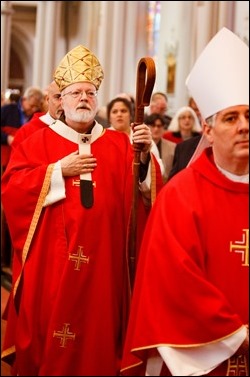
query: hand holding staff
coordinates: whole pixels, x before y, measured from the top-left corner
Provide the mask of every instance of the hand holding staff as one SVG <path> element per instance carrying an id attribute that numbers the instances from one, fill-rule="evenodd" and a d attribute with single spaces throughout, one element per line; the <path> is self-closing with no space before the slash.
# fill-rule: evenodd
<path id="1" fill-rule="evenodd" d="M 138 125 L 143 123 L 144 119 L 144 107 L 149 105 L 152 92 L 154 86 L 156 73 L 155 72 L 155 65 L 154 60 L 150 57 L 144 57 L 146 58 L 141 58 L 138 64 L 137 73 L 136 98 L 135 105 L 135 113 L 134 126 Z M 129 248 L 129 267 L 131 290 L 132 290 L 134 282 L 136 265 L 137 260 L 136 249 L 137 220 L 138 199 L 139 187 L 139 179 L 140 157 L 141 152 L 143 148 L 143 144 L 137 143 L 133 143 L 134 152 L 133 173 L 133 194 L 132 205 L 129 240 L 128 246 Z"/>

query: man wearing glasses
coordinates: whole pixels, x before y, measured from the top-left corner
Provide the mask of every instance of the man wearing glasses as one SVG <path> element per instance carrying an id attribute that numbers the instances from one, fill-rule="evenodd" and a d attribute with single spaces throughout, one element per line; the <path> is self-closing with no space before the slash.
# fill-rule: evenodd
<path id="1" fill-rule="evenodd" d="M 14 151 L 2 183 L 2 198 L 15 250 L 13 277 L 13 293 L 9 308 L 7 328 L 2 357 L 12 365 L 17 375 L 119 375 L 120 362 L 129 305 L 130 290 L 128 277 L 126 241 L 132 197 L 132 168 L 133 152 L 127 135 L 105 129 L 94 120 L 98 108 L 97 93 L 103 78 L 103 70 L 97 58 L 81 44 L 69 52 L 62 60 L 55 72 L 54 77 L 61 93 L 61 104 L 64 111 L 64 119 L 57 120 L 49 127 L 39 130 L 20 144 Z M 141 154 L 141 181 L 146 177 L 148 165 L 155 172 L 154 163 L 149 152 L 152 140 L 149 128 L 144 124 L 134 127 L 133 142 L 144 144 Z"/>

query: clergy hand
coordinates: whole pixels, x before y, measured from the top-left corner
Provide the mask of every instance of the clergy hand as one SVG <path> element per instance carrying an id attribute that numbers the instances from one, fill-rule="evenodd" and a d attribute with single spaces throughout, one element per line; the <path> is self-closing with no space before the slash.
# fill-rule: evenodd
<path id="1" fill-rule="evenodd" d="M 150 128 L 146 124 L 134 125 L 132 122 L 133 136 L 133 143 L 137 144 L 135 145 L 134 146 L 135 150 L 137 150 L 137 145 L 140 144 L 141 157 L 141 161 L 145 163 L 147 161 L 148 155 L 152 146 L 152 136 Z"/>
<path id="2" fill-rule="evenodd" d="M 66 156 L 60 160 L 61 164 L 62 174 L 64 176 L 74 176 L 82 174 L 89 173 L 93 171 L 97 165 L 96 161 L 96 157 L 95 159 L 92 154 L 82 154 L 80 155 L 78 151 L 76 151 Z"/>

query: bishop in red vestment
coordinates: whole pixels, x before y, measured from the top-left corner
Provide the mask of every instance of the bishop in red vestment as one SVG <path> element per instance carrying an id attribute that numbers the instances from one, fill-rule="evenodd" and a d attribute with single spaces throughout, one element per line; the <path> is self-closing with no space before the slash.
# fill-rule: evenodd
<path id="1" fill-rule="evenodd" d="M 203 135 L 188 167 L 180 172 L 168 182 L 159 194 L 150 213 L 144 235 L 140 253 L 122 364 L 122 375 L 152 375 L 197 376 L 202 375 L 233 376 L 249 376 L 248 366 L 249 335 L 249 176 L 249 48 L 240 38 L 226 28 L 222 28 L 207 45 L 195 64 L 186 81 L 187 88 L 197 104 L 202 116 Z"/>
<path id="2" fill-rule="evenodd" d="M 214 166 L 211 150 L 207 149 L 193 164 L 176 175 L 160 192 L 151 211 L 144 235 L 136 278 L 122 368 L 124 375 L 144 375 L 148 358 L 157 355 L 157 347 L 165 345 L 182 349 L 204 345 L 223 339 L 248 324 L 249 294 L 249 220 L 248 216 L 249 200 L 249 188 L 247 184 L 230 181 Z"/>

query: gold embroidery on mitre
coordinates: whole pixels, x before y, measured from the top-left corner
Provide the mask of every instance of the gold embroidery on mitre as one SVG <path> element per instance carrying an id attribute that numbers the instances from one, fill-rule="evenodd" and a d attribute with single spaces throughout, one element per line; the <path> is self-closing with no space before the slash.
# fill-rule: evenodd
<path id="1" fill-rule="evenodd" d="M 70 254 L 68 259 L 75 262 L 75 266 L 74 270 L 80 270 L 81 263 L 89 264 L 89 257 L 85 256 L 83 253 L 83 246 L 78 246 L 77 253 L 75 254 Z"/>
<path id="2" fill-rule="evenodd" d="M 230 242 L 230 252 L 240 253 L 241 254 L 242 264 L 244 266 L 249 266 L 249 229 L 243 229 L 243 231 L 242 240 L 240 241 Z"/>
<path id="3" fill-rule="evenodd" d="M 75 333 L 69 332 L 69 328 L 70 324 L 68 323 L 64 323 L 62 331 L 54 331 L 53 336 L 60 339 L 60 347 L 66 348 L 68 339 L 69 340 L 75 340 Z"/>
<path id="4" fill-rule="evenodd" d="M 68 86 L 74 83 L 81 82 L 89 82 L 93 84 L 96 88 L 98 90 L 103 79 L 104 75 L 103 70 L 97 57 L 89 50 L 85 46 L 79 45 L 67 53 L 61 61 L 55 71 L 54 75 L 54 79 L 58 86 L 60 91 L 61 91 Z"/>

